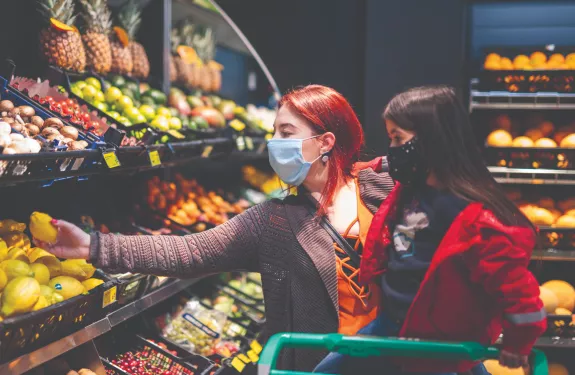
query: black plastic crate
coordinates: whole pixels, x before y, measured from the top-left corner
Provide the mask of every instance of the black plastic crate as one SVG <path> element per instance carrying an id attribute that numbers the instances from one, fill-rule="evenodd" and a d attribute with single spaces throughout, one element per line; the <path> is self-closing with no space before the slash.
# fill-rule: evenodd
<path id="1" fill-rule="evenodd" d="M 58 340 L 103 318 L 113 304 L 107 305 L 104 303 L 109 301 L 110 294 L 116 286 L 115 282 L 110 280 L 103 274 L 98 271 L 97 276 L 107 281 L 103 284 L 93 289 L 87 295 L 80 295 L 40 310 L 8 318 L 0 322 L 0 362 L 6 362 Z"/>
<path id="2" fill-rule="evenodd" d="M 544 334 L 545 336 L 560 337 L 575 337 L 575 324 L 572 315 L 547 315 L 547 329 Z"/>
<path id="3" fill-rule="evenodd" d="M 144 167 L 148 168 L 152 166 L 152 162 L 150 158 L 150 152 L 157 152 L 161 162 L 166 162 L 170 160 L 170 151 L 163 145 L 153 145 L 151 146 L 139 146 L 121 147 L 116 150 L 116 154 L 120 163 L 123 168 L 133 168 Z"/>
<path id="4" fill-rule="evenodd" d="M 575 251 L 575 228 L 565 228 L 543 227 L 539 227 L 539 233 L 542 248 L 546 249 L 567 250 L 571 250 Z"/>
<path id="5" fill-rule="evenodd" d="M 134 301 L 144 295 L 147 287 L 148 279 L 148 275 L 137 274 L 127 278 L 116 278 L 118 290 L 117 291 L 117 300 L 119 305 L 124 305 Z"/>
<path id="6" fill-rule="evenodd" d="M 575 170 L 575 148 L 537 148 L 501 147 L 486 147 L 484 153 L 487 165 L 493 166 L 513 168 L 538 169 Z"/>

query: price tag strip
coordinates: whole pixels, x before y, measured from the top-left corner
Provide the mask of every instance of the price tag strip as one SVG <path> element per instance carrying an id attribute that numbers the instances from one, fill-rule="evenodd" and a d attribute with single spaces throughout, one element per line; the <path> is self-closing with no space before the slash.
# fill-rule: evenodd
<path id="1" fill-rule="evenodd" d="M 102 307 L 105 308 L 113 303 L 115 303 L 117 299 L 117 288 L 118 287 L 114 286 L 113 287 L 105 291 L 103 295 L 103 302 Z"/>
<path id="2" fill-rule="evenodd" d="M 201 155 L 202 158 L 208 158 L 213 150 L 214 146 L 210 145 L 206 145 Z"/>

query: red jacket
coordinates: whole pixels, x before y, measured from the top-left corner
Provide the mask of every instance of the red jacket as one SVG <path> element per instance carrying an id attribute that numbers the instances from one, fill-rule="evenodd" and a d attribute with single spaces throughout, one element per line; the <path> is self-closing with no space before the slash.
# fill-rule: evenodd
<path id="1" fill-rule="evenodd" d="M 535 241 L 535 234 L 527 228 L 506 226 L 499 221 L 492 212 L 486 209 L 479 203 L 471 203 L 454 221 L 436 251 L 428 271 L 410 308 L 400 332 L 401 337 L 448 341 L 473 341 L 488 345 L 493 344 L 504 329 L 503 349 L 513 353 L 529 354 L 536 340 L 546 330 L 546 316 L 539 294 L 539 284 L 528 268 Z M 366 282 L 385 272 L 387 246 L 392 243 L 389 219 L 394 217 L 402 187 L 398 184 L 382 204 L 373 219 L 364 247 L 360 270 L 360 282 Z M 404 370 L 414 372 L 468 372 L 474 364 L 467 361 L 458 362 L 435 360 L 402 361 Z"/>

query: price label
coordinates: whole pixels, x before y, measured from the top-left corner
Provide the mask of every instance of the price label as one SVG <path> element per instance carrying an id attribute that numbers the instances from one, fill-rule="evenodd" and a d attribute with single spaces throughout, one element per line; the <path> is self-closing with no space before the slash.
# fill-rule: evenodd
<path id="1" fill-rule="evenodd" d="M 161 161 L 159 153 L 157 150 L 154 150 L 149 152 L 149 157 L 151 166 L 153 167 L 161 165 Z"/>
<path id="2" fill-rule="evenodd" d="M 236 370 L 241 373 L 244 369 L 246 365 L 246 364 L 237 357 L 236 357 L 234 358 L 233 358 L 230 364 Z"/>
<path id="3" fill-rule="evenodd" d="M 245 150 L 246 146 L 246 145 L 244 137 L 240 137 L 242 136 L 238 137 L 237 136 L 236 141 L 237 148 L 240 152 L 241 151 Z"/>
<path id="4" fill-rule="evenodd" d="M 103 153 L 103 155 L 105 162 L 109 169 L 112 169 L 120 166 L 121 165 L 119 160 L 115 152 L 116 151 L 108 151 Z"/>
<path id="5" fill-rule="evenodd" d="M 105 291 L 103 295 L 103 308 L 104 308 L 116 302 L 117 298 L 117 288 L 118 287 L 114 286 L 113 287 Z"/>
<path id="6" fill-rule="evenodd" d="M 263 348 L 257 340 L 253 340 L 250 345 L 250 347 L 255 353 L 259 355 L 263 349 Z"/>
<path id="7" fill-rule="evenodd" d="M 244 362 L 245 363 L 250 363 L 251 361 L 245 354 L 241 353 L 239 354 L 238 354 L 237 358 L 238 358 Z"/>
<path id="8" fill-rule="evenodd" d="M 254 148 L 253 141 L 251 137 L 245 137 L 245 141 L 246 147 L 248 150 L 253 150 Z"/>
<path id="9" fill-rule="evenodd" d="M 206 145 L 201 155 L 202 158 L 208 158 L 213 150 L 214 147 L 211 145 Z"/>
<path id="10" fill-rule="evenodd" d="M 254 350 L 249 350 L 247 353 L 247 355 L 251 361 L 251 362 L 256 363 L 259 361 L 259 357 L 255 352 Z"/>

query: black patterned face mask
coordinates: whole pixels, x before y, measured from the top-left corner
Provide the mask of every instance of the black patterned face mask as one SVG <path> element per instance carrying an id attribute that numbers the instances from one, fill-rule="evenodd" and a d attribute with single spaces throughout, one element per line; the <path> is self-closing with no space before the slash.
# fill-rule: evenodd
<path id="1" fill-rule="evenodd" d="M 418 147 L 418 141 L 417 137 L 415 137 L 403 145 L 395 147 L 390 147 L 388 150 L 387 160 L 389 165 L 389 173 L 392 178 L 403 185 L 410 186 L 417 185 L 425 182 L 428 175 L 428 170 L 424 160 Z"/>

